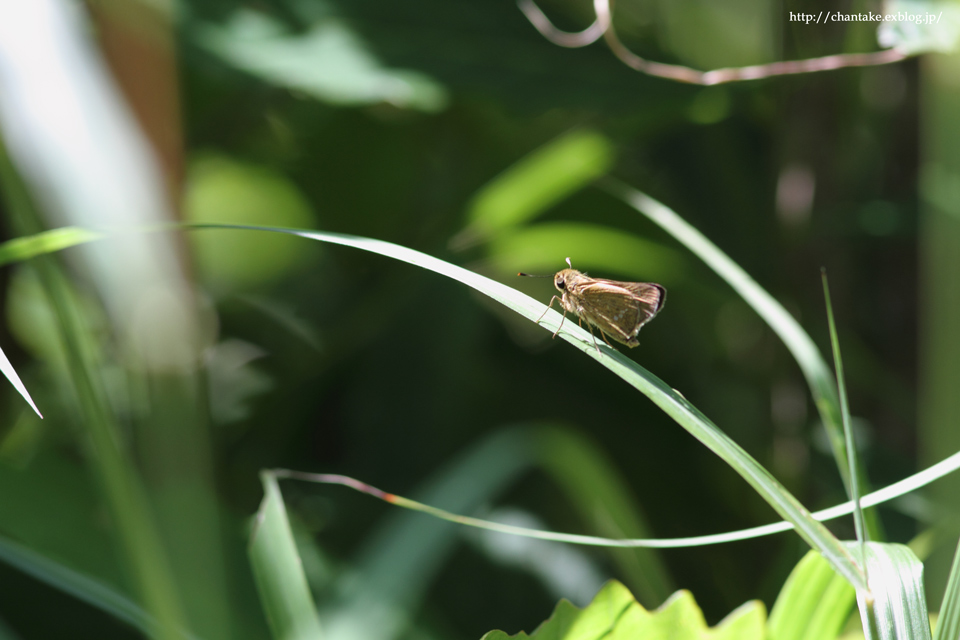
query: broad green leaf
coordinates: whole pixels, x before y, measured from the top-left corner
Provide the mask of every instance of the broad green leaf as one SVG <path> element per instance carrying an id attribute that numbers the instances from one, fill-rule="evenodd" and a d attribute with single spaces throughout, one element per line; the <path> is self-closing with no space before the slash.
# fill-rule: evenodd
<path id="1" fill-rule="evenodd" d="M 552 616 L 529 635 L 523 632 L 511 636 L 501 631 L 490 631 L 481 640 L 629 640 L 653 638 L 669 638 L 673 640 L 762 640 L 766 637 L 765 610 L 762 603 L 753 601 L 741 606 L 714 628 L 707 627 L 702 613 L 691 594 L 686 590 L 677 592 L 653 613 L 645 610 L 622 584 L 611 580 L 586 608 L 579 609 L 564 599 L 558 604 Z"/>
<path id="2" fill-rule="evenodd" d="M 388 103 L 398 107 L 433 112 L 441 111 L 448 103 L 446 91 L 442 85 L 422 72 L 384 67 L 363 40 L 345 21 L 330 16 L 317 22 L 305 33 L 297 35 L 289 33 L 281 24 L 264 14 L 250 10 L 238 10 L 226 27 L 209 25 L 199 28 L 196 36 L 199 43 L 224 60 L 271 83 L 307 94 L 331 104 L 350 106 Z"/>
<path id="3" fill-rule="evenodd" d="M 884 640 L 927 640 L 931 638 L 930 626 L 923 582 L 923 565 L 906 545 L 870 542 L 865 545 L 866 563 L 869 590 L 858 589 L 857 596 L 865 638 Z"/>
<path id="4" fill-rule="evenodd" d="M 267 472 L 262 472 L 261 477 L 264 488 L 264 497 L 257 514 L 248 550 L 256 584 L 273 636 L 277 640 L 317 640 L 322 637 L 319 618 L 306 580 L 287 516 L 285 506 L 275 478 Z"/>
<path id="5" fill-rule="evenodd" d="M 856 601 L 856 593 L 849 582 L 836 573 L 817 551 L 810 550 L 794 568 L 783 587 L 771 611 L 768 626 L 768 640 L 829 640 L 838 637 L 850 615 Z"/>
<path id="6" fill-rule="evenodd" d="M 882 15 L 891 17 L 891 20 L 882 22 L 878 27 L 877 35 L 879 44 L 886 48 L 894 48 L 905 54 L 915 54 L 929 52 L 950 52 L 955 50 L 960 39 L 960 6 L 956 2 L 929 0 L 887 0 L 881 7 Z"/>
<path id="7" fill-rule="evenodd" d="M 609 140 L 600 133 L 589 130 L 576 130 L 553 140 L 536 151 L 526 156 L 479 190 L 469 208 L 467 230 L 460 236 L 460 240 L 467 242 L 486 237 L 529 220 L 607 172 L 613 163 L 614 151 Z"/>

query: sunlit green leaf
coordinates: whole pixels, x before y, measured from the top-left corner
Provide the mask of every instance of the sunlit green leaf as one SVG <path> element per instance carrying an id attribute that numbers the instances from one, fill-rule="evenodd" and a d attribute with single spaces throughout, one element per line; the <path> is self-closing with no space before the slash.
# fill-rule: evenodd
<path id="1" fill-rule="evenodd" d="M 869 591 L 858 588 L 857 597 L 866 639 L 876 638 L 882 640 L 928 640 L 931 636 L 930 626 L 923 582 L 923 565 L 906 545 L 870 542 L 865 545 Z"/>
<path id="2" fill-rule="evenodd" d="M 771 611 L 768 626 L 769 640 L 830 640 L 837 637 L 849 618 L 856 601 L 856 592 L 849 582 L 837 574 L 817 551 L 810 550 L 794 568 L 781 590 Z"/>
<path id="3" fill-rule="evenodd" d="M 13 239 L 0 244 L 0 265 L 26 260 L 36 256 L 59 251 L 70 247 L 96 240 L 102 237 L 100 233 L 76 227 L 63 227 L 32 235 Z"/>
<path id="4" fill-rule="evenodd" d="M 513 636 L 498 630 L 484 634 L 482 640 L 552 640 L 561 638 L 565 640 L 631 640 L 643 638 L 669 638 L 677 640 L 759 640 L 765 639 L 765 610 L 762 603 L 755 601 L 747 603 L 733 612 L 716 627 L 708 628 L 702 613 L 689 591 L 678 591 L 658 609 L 652 612 L 645 610 L 622 584 L 611 580 L 586 608 L 579 609 L 563 599 L 557 606 L 552 616 L 529 635 L 523 631 Z"/>

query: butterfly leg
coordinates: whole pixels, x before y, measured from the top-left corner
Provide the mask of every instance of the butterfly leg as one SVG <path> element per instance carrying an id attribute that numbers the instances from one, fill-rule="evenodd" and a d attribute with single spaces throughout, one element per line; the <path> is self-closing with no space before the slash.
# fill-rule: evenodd
<path id="1" fill-rule="evenodd" d="M 612 348 L 614 348 L 605 334 L 602 329 L 599 329 L 600 332 L 603 339 L 606 343 L 606 344 Z"/>
<path id="2" fill-rule="evenodd" d="M 590 331 L 593 342 L 598 354 L 601 354 L 598 344 L 595 338 L 595 335 L 593 331 L 592 325 L 588 322 L 588 330 Z M 601 335 L 603 335 L 602 329 L 601 331 Z"/>
<path id="3" fill-rule="evenodd" d="M 536 321 L 538 325 L 542 319 L 546 314 L 548 310 L 552 308 L 552 304 L 557 300 L 559 299 L 558 296 L 554 295 L 548 304 L 547 308 L 543 313 L 538 319 L 537 321 Z"/>
<path id="4" fill-rule="evenodd" d="M 555 338 L 559 333 L 564 321 L 565 321 L 566 313 L 566 309 L 564 308 L 563 314 L 560 325 L 559 325 L 557 331 L 553 334 L 552 338 Z M 556 296 L 553 297 L 556 298 Z"/>

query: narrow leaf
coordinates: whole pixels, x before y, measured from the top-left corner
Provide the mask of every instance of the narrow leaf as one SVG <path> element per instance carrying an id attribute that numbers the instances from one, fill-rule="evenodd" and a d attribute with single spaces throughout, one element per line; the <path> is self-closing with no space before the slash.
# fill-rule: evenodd
<path id="1" fill-rule="evenodd" d="M 613 161 L 613 147 L 609 140 L 598 132 L 587 130 L 575 130 L 550 142 L 510 167 L 478 191 L 469 209 L 467 230 L 454 240 L 453 244 L 465 244 L 529 220 L 548 208 L 606 173 Z"/>
<path id="2" fill-rule="evenodd" d="M 838 467 L 847 487 L 849 487 L 848 467 L 835 381 L 823 357 L 813 341 L 789 312 L 738 265 L 702 234 L 668 207 L 644 194 L 617 181 L 604 180 L 603 187 L 661 227 L 702 260 L 722 278 L 752 307 L 780 338 L 797 361 L 810 388 L 834 452 Z"/>
<path id="3" fill-rule="evenodd" d="M 77 227 L 62 227 L 31 235 L 15 238 L 0 244 L 0 265 L 23 261 L 37 256 L 55 252 L 99 239 L 104 236 L 100 233 Z"/>
<path id="4" fill-rule="evenodd" d="M 0 560 L 16 568 L 37 580 L 70 595 L 99 609 L 114 617 L 135 627 L 147 635 L 155 635 L 158 630 L 154 618 L 132 599 L 104 582 L 55 561 L 9 539 L 0 538 Z"/>
<path id="5" fill-rule="evenodd" d="M 597 352 L 591 334 L 570 322 L 558 336 L 573 345 L 646 395 L 667 414 L 731 466 L 785 519 L 794 524 L 799 534 L 812 546 L 822 552 L 836 569 L 856 586 L 863 586 L 865 579 L 850 554 L 828 530 L 811 516 L 808 510 L 765 469 L 681 395 L 657 377 L 619 352 L 604 345 Z M 387 256 L 434 271 L 468 285 L 535 322 L 542 317 L 540 325 L 552 333 L 559 330 L 562 316 L 539 302 L 501 283 L 412 249 L 373 239 L 343 234 L 240 225 L 215 225 L 195 224 L 186 227 L 196 229 L 231 228 L 290 233 L 306 238 L 353 247 Z"/>
<path id="6" fill-rule="evenodd" d="M 865 578 L 849 553 L 827 529 L 813 518 L 808 510 L 767 471 L 681 395 L 657 377 L 619 352 L 604 345 L 597 353 L 590 333 L 572 323 L 566 323 L 559 336 L 586 354 L 646 395 L 666 413 L 730 465 L 786 520 L 792 523 L 800 534 L 809 544 L 823 553 L 837 570 L 855 585 L 862 586 Z M 534 322 L 539 321 L 541 326 L 552 333 L 559 330 L 562 316 L 539 302 L 505 285 L 465 269 L 414 250 L 387 242 L 352 235 L 244 225 L 208 224 L 193 224 L 180 227 L 187 230 L 240 229 L 286 233 L 324 242 L 348 246 L 383 255 L 436 272 L 468 285 Z"/>
<path id="7" fill-rule="evenodd" d="M 321 636 L 320 622 L 306 579 L 287 516 L 285 506 L 275 478 L 265 471 L 260 475 L 264 488 L 264 497 L 257 515 L 248 550 L 256 584 L 273 636 L 277 640 L 318 640 Z"/>
<path id="8" fill-rule="evenodd" d="M 845 443 L 848 454 L 848 473 L 851 480 L 850 491 L 852 500 L 854 504 L 854 520 L 856 535 L 861 547 L 860 552 L 861 562 L 865 564 L 863 545 L 866 540 L 864 520 L 860 494 L 858 461 L 857 452 L 852 429 L 846 391 L 842 360 L 826 272 L 822 270 L 822 279 L 831 343 L 834 357 Z"/>
<path id="9" fill-rule="evenodd" d="M 3 374 L 26 401 L 39 417 L 43 417 L 26 388 L 6 356 L 0 348 L 0 370 Z"/>

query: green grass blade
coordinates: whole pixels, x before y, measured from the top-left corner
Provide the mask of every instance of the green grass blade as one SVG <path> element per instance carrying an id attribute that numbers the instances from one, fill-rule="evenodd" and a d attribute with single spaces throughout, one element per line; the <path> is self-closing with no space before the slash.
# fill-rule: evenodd
<path id="1" fill-rule="evenodd" d="M 19 377 L 14 368 L 2 350 L 0 350 L 0 370 L 3 374 L 39 417 L 43 417 L 26 388 Z"/>
<path id="2" fill-rule="evenodd" d="M 842 422 L 844 431 L 845 445 L 848 453 L 849 475 L 851 481 L 850 488 L 851 498 L 854 504 L 854 520 L 857 539 L 861 543 L 860 556 L 865 567 L 866 565 L 863 546 L 866 540 L 866 536 L 859 484 L 860 471 L 858 467 L 858 457 L 851 424 L 842 360 L 826 272 L 822 270 L 822 280 L 829 328 L 837 378 Z"/>
<path id="3" fill-rule="evenodd" d="M 780 338 L 796 360 L 810 388 L 828 436 L 841 474 L 849 488 L 848 467 L 837 392 L 834 379 L 823 357 L 813 341 L 788 311 L 768 293 L 747 273 L 701 233 L 665 205 L 619 182 L 608 179 L 601 184 L 610 192 L 647 217 L 674 237 L 704 262 L 722 278 L 752 307 Z"/>
<path id="4" fill-rule="evenodd" d="M 837 574 L 818 552 L 810 550 L 794 568 L 780 592 L 771 612 L 768 623 L 768 640 L 832 640 L 840 634 L 856 602 L 856 592 L 849 582 Z"/>
<path id="5" fill-rule="evenodd" d="M 746 540 L 788 531 L 795 528 L 791 522 L 783 521 L 731 532 L 685 537 L 653 539 L 649 538 L 612 538 L 589 535 L 563 533 L 515 526 L 461 515 L 401 496 L 388 493 L 359 480 L 346 476 L 334 474 L 312 474 L 287 470 L 277 470 L 276 474 L 326 484 L 334 484 L 347 487 L 397 506 L 421 512 L 443 520 L 487 530 L 538 539 L 575 544 L 612 548 L 649 548 L 653 549 L 684 548 Z M 872 507 L 902 496 L 960 469 L 960 452 L 926 469 L 863 497 L 862 506 Z M 853 502 L 850 501 L 812 513 L 813 518 L 821 522 L 852 514 L 854 510 Z"/>
<path id="6" fill-rule="evenodd" d="M 139 477 L 122 445 L 121 432 L 94 363 L 94 356 L 87 347 L 86 336 L 79 312 L 69 302 L 75 298 L 70 294 L 68 281 L 51 257 L 40 256 L 36 263 L 37 271 L 57 320 L 59 336 L 64 346 L 79 413 L 94 455 L 95 469 L 100 478 L 122 548 L 131 568 L 131 573 L 145 607 L 157 621 L 155 638 L 178 638 L 185 627 L 179 599 L 149 503 Z M 40 217 L 25 187 L 0 141 L 0 185 L 16 227 L 25 235 L 39 233 Z"/>
<path id="7" fill-rule="evenodd" d="M 941 606 L 936 628 L 933 636 L 934 640 L 952 640 L 960 637 L 960 544 L 958 544 L 949 576 L 947 585 Z"/>
<path id="8" fill-rule="evenodd" d="M 792 523 L 800 535 L 814 548 L 822 552 L 834 568 L 856 586 L 864 586 L 864 577 L 850 554 L 826 528 L 812 517 L 808 510 L 765 469 L 681 395 L 653 374 L 615 350 L 603 345 L 597 353 L 591 335 L 573 323 L 566 323 L 559 337 L 573 345 L 646 395 L 666 413 L 730 465 L 786 520 Z M 536 300 L 505 285 L 447 262 L 409 248 L 378 240 L 344 234 L 244 225 L 193 224 L 180 227 L 195 230 L 232 229 L 286 233 L 314 240 L 351 247 L 382 255 L 427 269 L 461 282 L 488 296 L 534 322 L 542 316 L 541 326 L 552 333 L 560 327 L 562 316 Z"/>
<path id="9" fill-rule="evenodd" d="M 77 227 L 64 227 L 12 239 L 0 245 L 0 266 L 55 252 L 102 238 L 103 234 Z"/>
<path id="10" fill-rule="evenodd" d="M 50 559 L 9 539 L 0 538 L 0 560 L 22 571 L 37 580 L 77 598 L 137 628 L 147 635 L 153 635 L 157 631 L 154 619 L 134 601 L 109 585 Z"/>
<path id="11" fill-rule="evenodd" d="M 923 584 L 923 565 L 912 551 L 904 545 L 869 542 L 865 545 L 869 590 L 858 588 L 857 597 L 866 640 L 927 640 L 931 638 L 930 626 Z"/>
<path id="12" fill-rule="evenodd" d="M 258 592 L 274 638 L 278 640 L 318 640 L 322 637 L 319 618 L 303 569 L 287 516 L 284 502 L 275 478 L 272 474 L 263 471 L 261 478 L 264 488 L 264 497 L 257 514 L 255 526 L 251 534 L 248 551 Z"/>
<path id="13" fill-rule="evenodd" d="M 864 586 L 864 577 L 849 553 L 829 531 L 812 517 L 807 509 L 765 469 L 681 395 L 657 377 L 622 354 L 604 345 L 597 352 L 591 335 L 573 323 L 567 323 L 558 336 L 573 345 L 643 393 L 672 418 L 731 466 L 785 519 L 793 523 L 801 536 L 813 547 L 821 551 L 836 569 L 856 586 Z M 223 228 L 281 232 L 330 243 L 353 247 L 386 256 L 436 272 L 468 285 L 534 322 L 543 315 L 540 325 L 552 333 L 559 328 L 562 316 L 551 309 L 544 315 L 545 305 L 505 285 L 447 262 L 405 247 L 373 239 L 343 234 L 240 225 L 210 225 L 196 224 L 186 228 L 204 229 Z"/>

